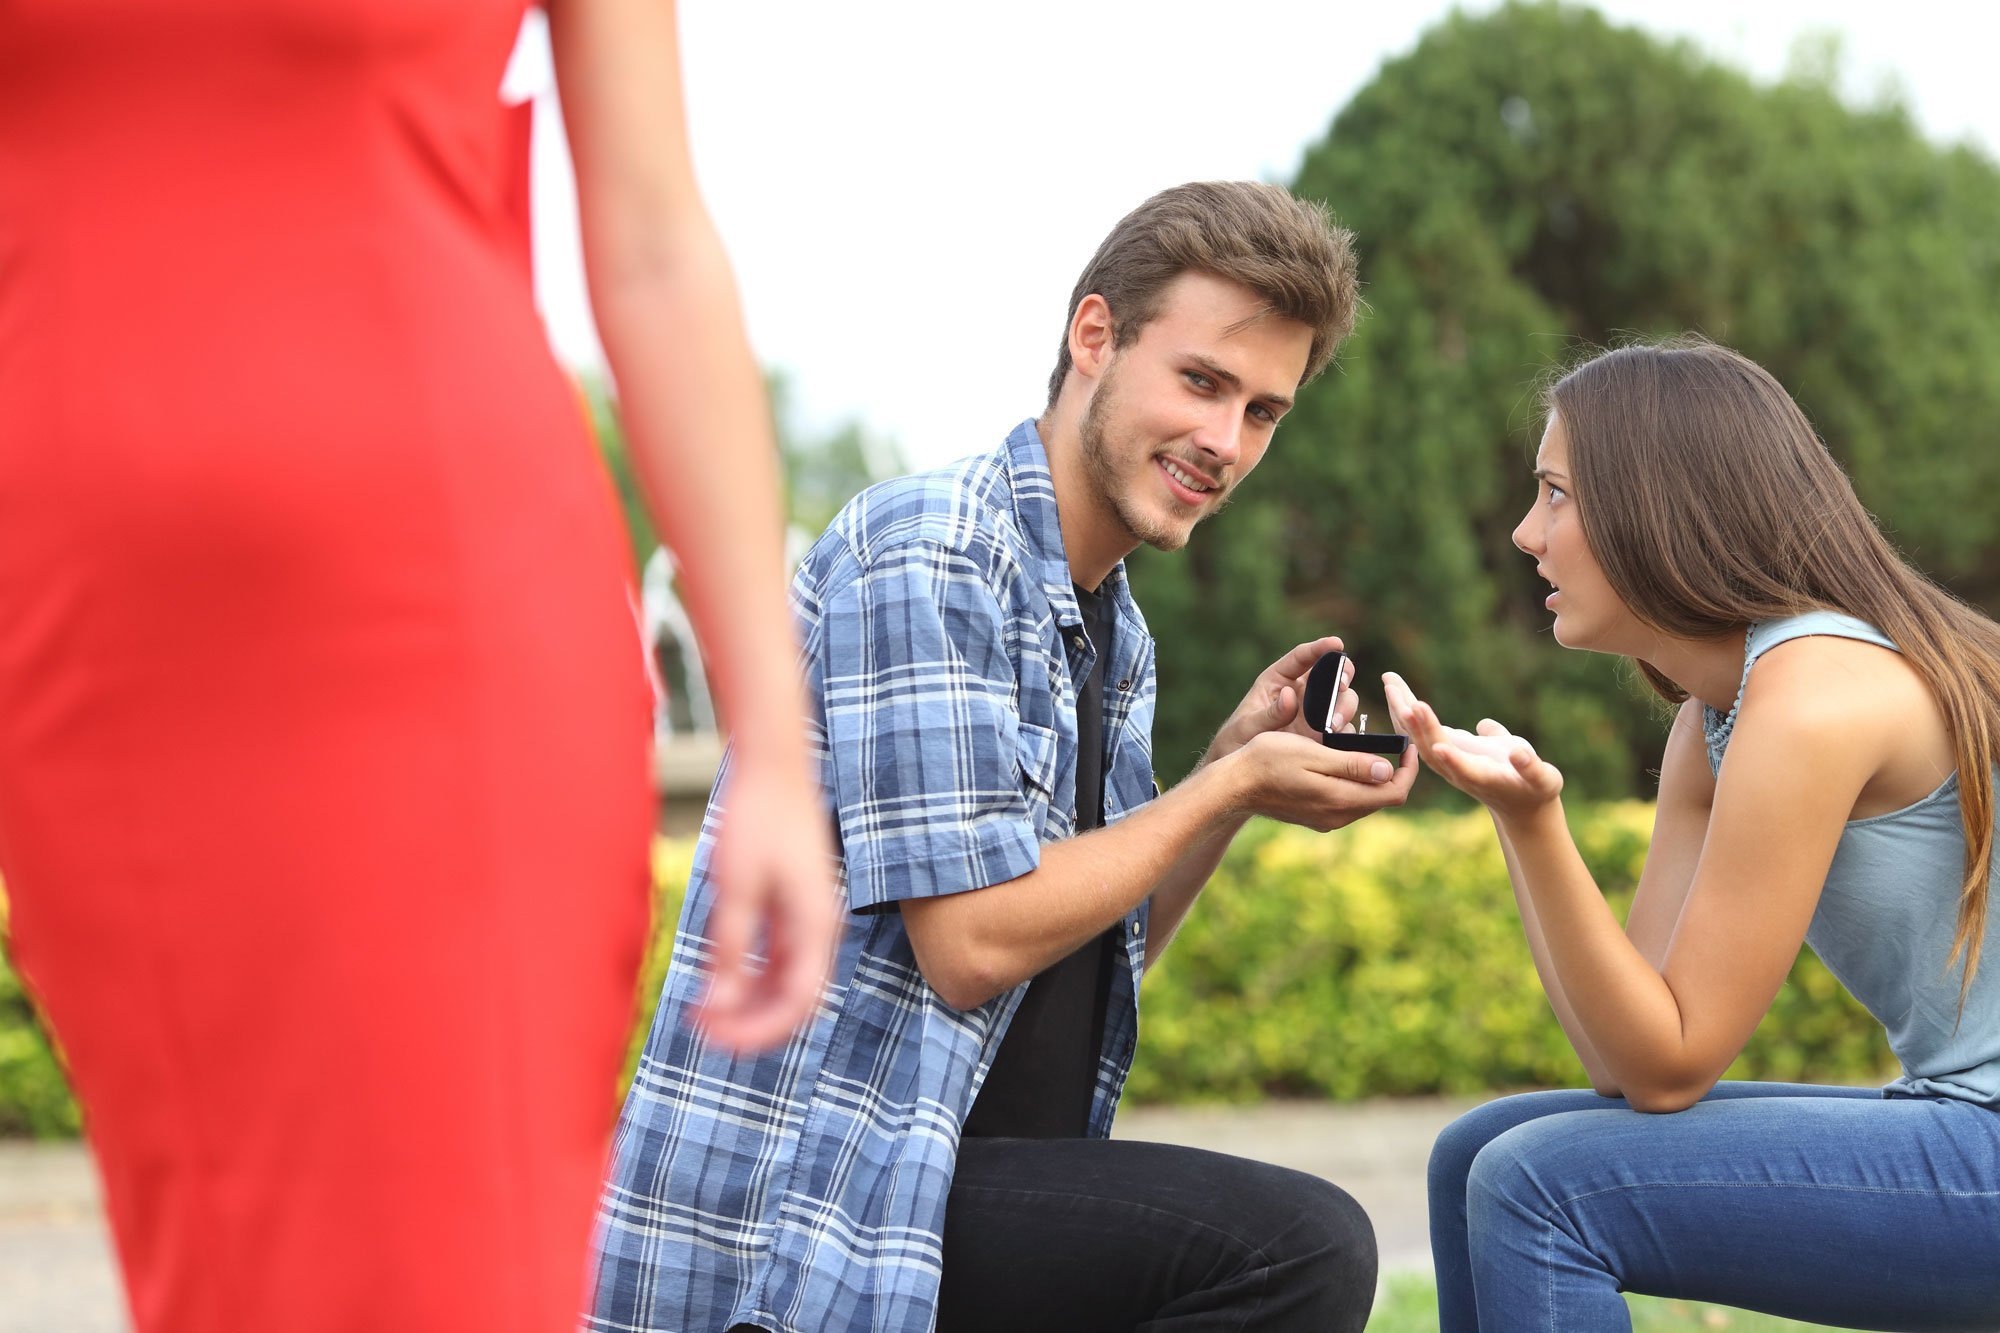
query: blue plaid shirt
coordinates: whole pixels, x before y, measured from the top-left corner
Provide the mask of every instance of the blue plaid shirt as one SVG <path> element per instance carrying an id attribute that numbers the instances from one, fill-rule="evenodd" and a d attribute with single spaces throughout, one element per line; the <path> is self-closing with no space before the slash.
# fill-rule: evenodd
<path id="1" fill-rule="evenodd" d="M 807 555 L 791 589 L 817 714 L 810 733 L 834 807 L 850 918 L 824 1002 L 811 1023 L 780 1050 L 740 1058 L 708 1043 L 690 1023 L 707 974 L 711 852 L 727 790 L 727 762 L 706 815 L 662 1002 L 623 1113 L 601 1208 L 589 1329 L 718 1333 L 740 1323 L 791 1333 L 922 1333 L 934 1327 L 944 1213 L 962 1125 L 1027 984 L 963 1013 L 946 1004 L 921 976 L 896 903 L 1001 884 L 1036 868 L 1041 844 L 1074 832 L 1078 691 L 1094 659 L 1072 588 L 1045 451 L 1031 421 L 1022 423 L 999 449 L 938 471 L 876 485 L 851 502 Z M 1150 741 L 1155 695 L 1153 647 L 1120 567 L 1105 581 L 1116 619 L 1105 676 L 1106 822 L 1154 796 Z M 1135 1046 L 1147 909 L 1142 904 L 1121 926 L 1128 967 L 1114 971 L 1090 1121 L 1091 1134 L 1106 1137 Z"/>

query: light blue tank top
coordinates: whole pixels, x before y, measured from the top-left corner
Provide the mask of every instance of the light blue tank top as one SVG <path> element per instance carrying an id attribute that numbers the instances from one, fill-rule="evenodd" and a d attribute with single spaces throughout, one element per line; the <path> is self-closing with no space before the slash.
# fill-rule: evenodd
<path id="1" fill-rule="evenodd" d="M 1989 907 L 1983 959 L 1959 1018 L 1959 967 L 1945 970 L 1956 925 L 1965 844 L 1955 773 L 1929 795 L 1899 810 L 1846 823 L 1805 940 L 1841 983 L 1883 1024 L 1904 1073 L 1886 1089 L 1893 1094 L 1948 1097 L 2000 1108 L 2000 896 Z M 1847 615 L 1820 611 L 1751 626 L 1746 642 L 1744 682 L 1759 656 L 1777 644 L 1812 634 L 1862 640 L 1895 650 L 1896 645 L 1873 626 Z M 1704 709 L 1705 732 L 1712 769 L 1719 770 L 1742 697 L 1742 685 L 1728 714 Z"/>

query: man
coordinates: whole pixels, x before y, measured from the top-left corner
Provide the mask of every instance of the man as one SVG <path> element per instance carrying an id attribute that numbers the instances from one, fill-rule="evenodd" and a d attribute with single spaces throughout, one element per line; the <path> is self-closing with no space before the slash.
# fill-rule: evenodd
<path id="1" fill-rule="evenodd" d="M 1153 198 L 1116 226 L 1078 282 L 1046 412 L 988 455 L 872 488 L 853 500 L 806 557 L 794 581 L 819 749 L 839 837 L 849 926 L 821 1012 L 782 1052 L 736 1056 L 687 1023 L 710 955 L 710 838 L 728 778 L 710 807 L 664 998 L 624 1114 L 603 1206 L 591 1328 L 680 1332 L 1073 1328 L 1361 1329 L 1375 1284 L 1373 1231 L 1350 1198 L 1316 1178 L 1212 1153 L 1106 1139 L 1136 1040 L 1136 989 L 1249 814 L 1330 829 L 1405 798 L 1416 767 L 1322 748 L 1297 718 L 1303 674 L 1337 639 L 1301 645 L 1261 674 L 1190 778 L 1156 800 L 1152 775 L 1153 651 L 1121 565 L 1138 542 L 1175 550 L 1258 462 L 1299 386 L 1321 370 L 1352 325 L 1357 297 L 1350 237 L 1277 186 L 1225 183 L 1181 186 Z"/>

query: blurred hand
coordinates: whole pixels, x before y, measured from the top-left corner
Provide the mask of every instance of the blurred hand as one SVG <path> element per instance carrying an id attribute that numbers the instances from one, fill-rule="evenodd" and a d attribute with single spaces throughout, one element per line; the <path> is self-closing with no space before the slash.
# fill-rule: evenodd
<path id="1" fill-rule="evenodd" d="M 1322 745 L 1315 734 L 1309 738 L 1283 730 L 1268 730 L 1253 736 L 1224 760 L 1238 785 L 1242 807 L 1250 812 L 1324 832 L 1340 828 L 1382 808 L 1404 804 L 1418 769 L 1414 749 L 1405 750 L 1400 766 L 1394 766 L 1383 756 L 1334 750 Z"/>
<path id="2" fill-rule="evenodd" d="M 1343 651 L 1343 641 L 1334 635 L 1298 645 L 1259 674 L 1247 694 L 1218 731 L 1202 761 L 1204 765 L 1229 755 L 1261 733 L 1283 729 L 1316 740 L 1320 733 L 1302 717 L 1303 681 L 1315 663 L 1328 653 Z M 1358 696 L 1349 686 L 1353 669 L 1350 663 L 1336 706 L 1336 730 L 1347 730 L 1358 709 Z"/>
<path id="3" fill-rule="evenodd" d="M 717 839 L 713 868 L 718 890 L 709 921 L 713 972 L 699 1019 L 705 1031 L 718 1042 L 742 1053 L 767 1049 L 787 1039 L 818 1006 L 841 928 L 826 815 L 816 786 L 802 777 L 771 773 L 769 764 L 745 764 L 732 774 L 723 825 Z M 766 962 L 754 968 L 749 954 L 760 944 Z"/>
<path id="4" fill-rule="evenodd" d="M 1429 705 L 1418 699 L 1399 675 L 1385 672 L 1383 678 L 1387 702 L 1398 730 L 1408 734 L 1424 762 L 1451 784 L 1501 816 L 1516 817 L 1534 813 L 1558 798 L 1564 784 L 1561 772 L 1538 757 L 1531 743 L 1491 719 L 1481 719 L 1474 733 L 1444 725 Z"/>

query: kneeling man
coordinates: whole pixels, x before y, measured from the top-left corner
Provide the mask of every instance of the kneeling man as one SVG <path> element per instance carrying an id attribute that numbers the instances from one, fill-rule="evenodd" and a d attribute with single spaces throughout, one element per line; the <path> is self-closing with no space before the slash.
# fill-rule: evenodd
<path id="1" fill-rule="evenodd" d="M 793 583 L 823 775 L 836 827 L 849 925 L 818 1015 L 782 1050 L 742 1055 L 705 1038 L 696 1021 L 712 936 L 714 817 L 729 798 L 726 766 L 702 835 L 664 997 L 622 1119 L 601 1216 L 589 1328 L 683 1333 L 1161 1328 L 1361 1330 L 1376 1277 L 1372 1228 L 1349 1196 L 1316 1178 L 1240 1158 L 1106 1137 L 1135 1047 L 1138 988 L 1246 818 L 1257 813 L 1325 830 L 1405 800 L 1416 765 L 1323 748 L 1297 715 L 1303 675 L 1337 639 L 1301 645 L 1260 675 L 1189 778 L 1156 800 L 1151 761 L 1154 651 L 1121 564 L 1139 542 L 1175 550 L 1257 465 L 1300 386 L 1324 368 L 1355 319 L 1356 281 L 1349 235 L 1277 186 L 1213 182 L 1165 190 L 1117 224 L 1077 283 L 1045 413 L 1016 427 L 1000 447 L 947 468 L 874 486 L 851 502 L 807 555 Z"/>

